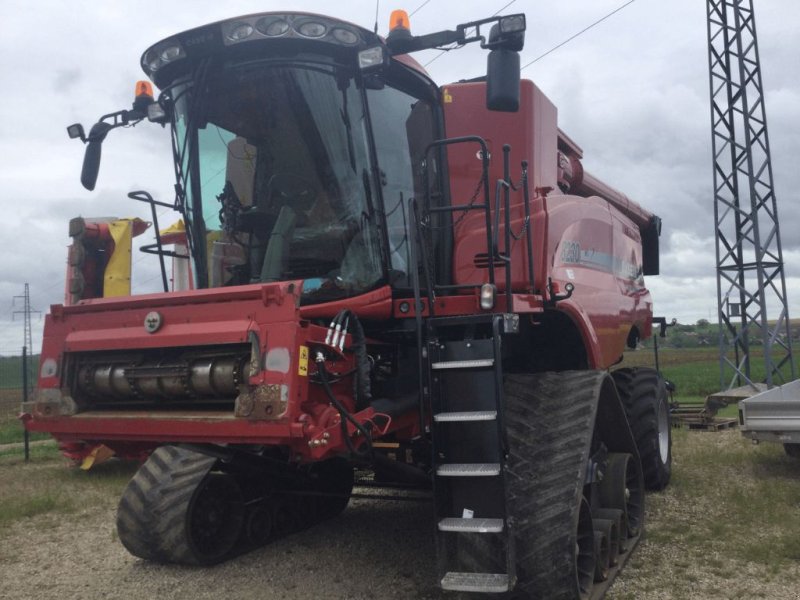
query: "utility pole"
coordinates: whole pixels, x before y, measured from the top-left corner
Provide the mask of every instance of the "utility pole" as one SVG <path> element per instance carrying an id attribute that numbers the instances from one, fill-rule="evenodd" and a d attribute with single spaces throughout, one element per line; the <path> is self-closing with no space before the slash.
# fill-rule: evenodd
<path id="1" fill-rule="evenodd" d="M 790 325 L 776 200 L 775 196 L 753 4 L 753 0 L 707 0 L 707 13 L 711 111 L 719 334 L 720 380 L 722 390 L 745 384 L 753 385 L 751 345 L 758 344 L 763 348 L 766 382 L 769 387 L 795 379 L 795 366 L 792 354 Z"/>
<path id="2" fill-rule="evenodd" d="M 31 313 L 39 313 L 41 316 L 41 311 L 31 309 L 30 300 L 29 284 L 26 282 L 24 286 L 24 295 L 14 297 L 12 303 L 19 299 L 23 299 L 23 308 L 13 312 L 12 318 L 18 314 L 22 314 L 24 323 L 24 333 L 22 353 L 22 372 L 23 394 L 23 403 L 28 402 L 29 382 L 29 375 L 28 358 L 32 352 L 32 340 Z M 23 432 L 24 446 L 24 455 L 25 461 L 29 461 L 29 434 L 26 427 Z"/>
<path id="3" fill-rule="evenodd" d="M 20 296 L 14 296 L 12 301 L 14 304 L 18 300 L 22 300 L 23 304 L 23 309 L 14 311 L 12 315 L 22 314 L 24 323 L 24 331 L 23 346 L 28 349 L 29 355 L 32 351 L 32 341 L 31 318 L 31 313 L 38 313 L 40 316 L 42 311 L 31 309 L 30 298 L 29 285 L 26 281 L 24 285 L 24 294 Z"/>

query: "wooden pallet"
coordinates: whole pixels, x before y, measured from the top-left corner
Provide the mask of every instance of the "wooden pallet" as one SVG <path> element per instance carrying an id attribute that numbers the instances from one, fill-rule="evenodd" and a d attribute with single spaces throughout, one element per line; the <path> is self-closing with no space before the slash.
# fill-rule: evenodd
<path id="1" fill-rule="evenodd" d="M 737 427 L 738 425 L 738 420 L 734 418 L 714 418 L 694 417 L 677 415 L 673 415 L 673 426 L 678 427 L 685 426 L 692 430 L 719 431 Z"/>

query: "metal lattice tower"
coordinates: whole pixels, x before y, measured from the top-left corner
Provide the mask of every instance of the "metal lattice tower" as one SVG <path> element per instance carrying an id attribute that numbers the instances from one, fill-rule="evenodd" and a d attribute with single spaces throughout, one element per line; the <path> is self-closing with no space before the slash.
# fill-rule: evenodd
<path id="1" fill-rule="evenodd" d="M 767 129 L 766 117 L 752 0 L 707 0 L 707 10 L 712 135 L 719 330 L 720 376 L 722 389 L 753 382 L 751 346 L 759 344 L 763 347 L 767 385 L 771 386 L 795 378 L 783 261 Z"/>
<path id="2" fill-rule="evenodd" d="M 41 314 L 40 311 L 31 309 L 30 300 L 29 283 L 24 283 L 24 294 L 21 296 L 15 296 L 13 300 L 21 299 L 23 302 L 23 308 L 20 310 L 14 311 L 13 315 L 22 314 L 24 323 L 24 338 L 23 343 L 29 354 L 33 352 L 32 345 L 32 339 L 31 316 L 32 313 L 37 313 Z"/>

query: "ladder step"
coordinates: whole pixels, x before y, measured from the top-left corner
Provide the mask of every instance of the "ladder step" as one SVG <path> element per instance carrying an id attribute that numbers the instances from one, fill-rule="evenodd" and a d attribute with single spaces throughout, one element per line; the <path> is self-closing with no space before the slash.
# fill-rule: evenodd
<path id="1" fill-rule="evenodd" d="M 498 463 L 452 463 L 438 466 L 436 473 L 440 476 L 452 476 L 456 477 L 461 476 L 467 477 L 496 476 L 500 474 L 502 466 Z"/>
<path id="2" fill-rule="evenodd" d="M 434 415 L 434 421 L 439 422 L 459 422 L 482 421 L 491 421 L 496 420 L 497 415 L 497 411 L 466 411 L 464 412 L 445 412 Z"/>
<path id="3" fill-rule="evenodd" d="M 487 573 L 447 572 L 441 581 L 441 587 L 446 590 L 469 592 L 502 593 L 509 590 L 509 578 L 507 574 Z"/>
<path id="4" fill-rule="evenodd" d="M 440 531 L 453 532 L 476 533 L 497 533 L 502 532 L 504 525 L 503 519 L 495 518 L 444 518 L 439 521 L 438 528 Z"/>
<path id="5" fill-rule="evenodd" d="M 489 358 L 487 359 L 459 360 L 451 361 L 445 361 L 433 362 L 431 365 L 431 369 L 435 370 L 456 369 L 471 369 L 489 367 L 494 365 L 494 358 Z"/>

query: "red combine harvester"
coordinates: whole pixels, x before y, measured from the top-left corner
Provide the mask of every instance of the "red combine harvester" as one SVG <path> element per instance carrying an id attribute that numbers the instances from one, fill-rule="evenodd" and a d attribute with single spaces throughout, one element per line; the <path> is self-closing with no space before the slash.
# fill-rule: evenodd
<path id="1" fill-rule="evenodd" d="M 524 14 L 490 18 L 433 34 L 412 36 L 405 14 L 393 13 L 393 29 L 385 40 L 363 28 L 321 15 L 265 12 L 223 21 L 172 36 L 145 51 L 141 67 L 161 91 L 156 101 L 142 82 L 132 109 L 106 115 L 87 133 L 77 124 L 68 133 L 88 144 L 81 182 L 93 190 L 98 173 L 101 143 L 111 129 L 147 119 L 170 127 L 177 180 L 175 206 L 135 191 L 130 197 L 158 206 L 177 209 L 186 227 L 162 234 L 144 250 L 160 257 L 165 292 L 138 296 L 108 295 L 112 229 L 108 224 L 74 221 L 67 303 L 53 306 L 46 322 L 37 395 L 24 409 L 27 429 L 50 432 L 72 458 L 81 459 L 102 443 L 122 457 L 150 456 L 126 487 L 116 521 L 121 542 L 135 555 L 148 560 L 188 564 L 213 564 L 345 510 L 358 472 L 374 484 L 432 490 L 440 586 L 447 590 L 518 595 L 525 598 L 600 598 L 628 557 L 643 531 L 644 489 L 662 489 L 670 479 L 670 426 L 664 382 L 653 369 L 612 368 L 625 350 L 652 334 L 652 303 L 642 275 L 658 274 L 660 219 L 582 170 L 582 150 L 557 127 L 557 109 L 531 81 L 520 81 L 519 56 L 526 26 Z M 489 51 L 487 77 L 436 87 L 409 52 L 477 41 Z M 168 291 L 167 256 L 173 263 L 173 289 Z"/>

